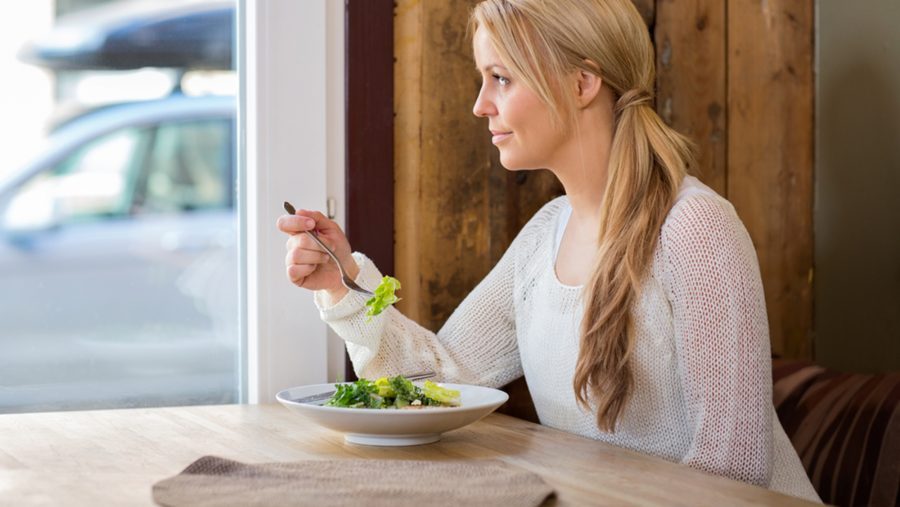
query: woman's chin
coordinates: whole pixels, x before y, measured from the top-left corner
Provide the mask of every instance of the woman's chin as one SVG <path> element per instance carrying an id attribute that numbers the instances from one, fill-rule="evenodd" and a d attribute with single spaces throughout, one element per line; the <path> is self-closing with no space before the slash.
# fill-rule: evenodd
<path id="1" fill-rule="evenodd" d="M 521 160 L 506 153 L 501 148 L 500 153 L 500 164 L 506 169 L 510 171 L 517 171 L 524 170 L 525 166 L 523 165 Z"/>
<path id="2" fill-rule="evenodd" d="M 501 153 L 500 163 L 506 170 L 514 172 L 521 171 L 526 171 L 540 169 L 544 167 L 539 167 L 532 164 L 528 164 L 521 160 L 517 160 L 510 157 L 504 157 Z"/>

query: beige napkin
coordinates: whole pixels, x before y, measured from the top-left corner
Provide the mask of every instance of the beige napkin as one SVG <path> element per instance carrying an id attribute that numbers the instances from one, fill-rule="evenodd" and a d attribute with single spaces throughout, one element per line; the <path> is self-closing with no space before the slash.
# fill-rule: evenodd
<path id="1" fill-rule="evenodd" d="M 405 506 L 416 507 L 437 505 L 470 506 L 538 506 L 554 492 L 538 475 L 497 460 L 447 461 L 375 460 L 313 460 L 284 463 L 248 464 L 205 455 L 176 476 L 160 481 L 153 486 L 153 498 L 158 504 L 169 507 L 186 506 L 212 507 L 237 505 L 244 506 Z"/>

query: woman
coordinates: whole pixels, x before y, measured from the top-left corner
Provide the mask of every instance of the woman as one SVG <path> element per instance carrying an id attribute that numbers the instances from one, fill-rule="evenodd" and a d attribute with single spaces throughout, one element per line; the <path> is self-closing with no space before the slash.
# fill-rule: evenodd
<path id="1" fill-rule="evenodd" d="M 366 323 L 364 297 L 342 288 L 336 268 L 301 231 L 315 228 L 345 262 L 361 285 L 375 288 L 382 276 L 364 255 L 352 252 L 340 228 L 316 211 L 280 217 L 278 227 L 288 234 L 287 275 L 295 285 L 313 290 L 323 319 L 344 339 L 357 373 L 365 378 L 433 368 L 443 380 L 500 387 L 524 374 L 542 424 L 687 464 L 700 469 L 813 500 L 819 500 L 773 411 L 768 326 L 758 264 L 749 236 L 729 203 L 687 173 L 692 151 L 688 141 L 663 123 L 652 107 L 654 56 L 646 27 L 630 0 L 486 0 L 476 7 L 471 17 L 475 63 L 484 80 L 473 113 L 486 119 L 503 166 L 510 170 L 550 169 L 562 182 L 567 194 L 545 205 L 525 226 L 496 266 L 462 303 L 436 335 L 392 309 Z"/>

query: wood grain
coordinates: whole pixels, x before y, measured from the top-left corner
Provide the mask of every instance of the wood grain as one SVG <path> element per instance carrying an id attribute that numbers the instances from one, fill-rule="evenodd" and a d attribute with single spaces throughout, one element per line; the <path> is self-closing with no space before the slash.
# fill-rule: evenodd
<path id="1" fill-rule="evenodd" d="M 726 26 L 726 4 L 720 0 L 659 0 L 656 11 L 655 38 L 657 62 L 657 111 L 666 123 L 696 142 L 698 163 L 692 172 L 705 183 L 727 198 L 727 160 L 726 109 L 727 105 Z"/>
<path id="2" fill-rule="evenodd" d="M 632 0 L 637 9 L 640 13 L 646 24 L 650 27 L 654 25 L 657 9 L 655 0 Z"/>
<path id="3" fill-rule="evenodd" d="M 747 0 L 728 0 L 728 196 L 750 233 L 758 254 L 765 289 L 773 352 L 788 358 L 811 358 L 813 245 L 812 238 L 813 130 L 813 5 L 812 1 L 774 0 L 763 2 Z"/>
<path id="4" fill-rule="evenodd" d="M 439 443 L 421 446 L 390 448 L 359 446 L 345 443 L 341 434 L 316 426 L 279 405 L 232 405 L 228 406 L 188 407 L 10 415 L 0 415 L 0 442 L 0 504 L 21 506 L 42 505 L 152 505 L 151 488 L 155 482 L 177 474 L 200 456 L 213 455 L 248 463 L 281 462 L 315 459 L 377 459 L 462 460 L 498 459 L 538 474 L 557 491 L 551 505 L 617 505 L 656 506 L 677 504 L 697 506 L 794 506 L 812 504 L 750 485 L 711 475 L 680 465 L 495 413 L 465 428 L 447 433 Z"/>
<path id="5" fill-rule="evenodd" d="M 399 294 L 402 299 L 395 305 L 404 315 L 420 323 L 422 305 L 416 303 L 424 297 L 419 274 L 421 270 L 421 258 L 417 246 L 422 239 L 421 216 L 416 211 L 419 205 L 420 195 L 422 143 L 422 89 L 421 66 L 423 41 L 421 36 L 423 3 L 419 0 L 398 0 L 395 5 L 394 16 L 394 91 L 395 147 L 394 178 L 395 196 L 401 204 L 394 209 L 395 240 L 394 251 L 396 276 L 401 282 L 402 288 Z"/>
<path id="6" fill-rule="evenodd" d="M 472 58 L 471 41 L 466 32 L 468 11 L 475 2 L 425 2 L 408 0 L 397 2 L 396 74 L 403 76 L 396 89 L 398 136 L 395 182 L 398 204 L 395 214 L 397 226 L 396 250 L 397 274 L 404 286 L 399 309 L 426 327 L 435 330 L 441 326 L 461 300 L 491 268 L 491 222 L 490 180 L 492 166 L 487 125 L 470 112 L 480 84 Z"/>

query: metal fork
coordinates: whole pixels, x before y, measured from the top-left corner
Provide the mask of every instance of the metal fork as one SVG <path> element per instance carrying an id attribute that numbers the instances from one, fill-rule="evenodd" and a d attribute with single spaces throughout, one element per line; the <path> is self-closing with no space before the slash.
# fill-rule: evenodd
<path id="1" fill-rule="evenodd" d="M 304 231 L 313 239 L 324 252 L 328 254 L 335 263 L 338 268 L 341 275 L 342 284 L 348 289 L 362 293 L 370 297 L 374 296 L 373 292 L 362 287 L 356 283 L 352 278 L 348 276 L 346 271 L 342 264 L 332 250 L 325 245 L 317 236 L 313 231 Z M 285 211 L 292 215 L 296 214 L 295 208 L 285 200 L 283 204 Z"/>

